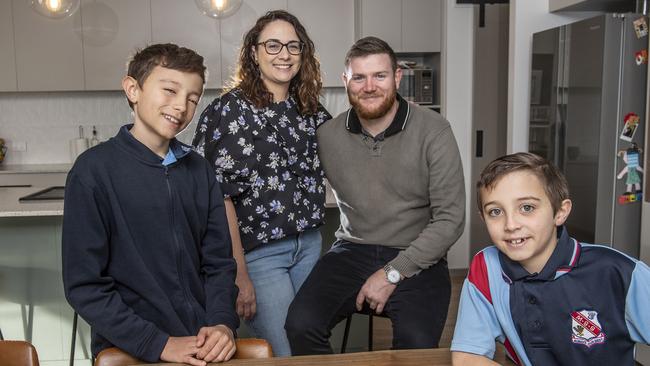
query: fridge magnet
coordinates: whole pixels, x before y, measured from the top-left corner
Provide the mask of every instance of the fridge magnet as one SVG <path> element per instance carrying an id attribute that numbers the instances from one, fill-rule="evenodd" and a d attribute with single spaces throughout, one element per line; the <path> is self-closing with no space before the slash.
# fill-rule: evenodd
<path id="1" fill-rule="evenodd" d="M 647 34 L 648 36 L 648 27 L 645 18 L 646 17 L 642 17 L 632 22 L 633 23 L 637 38 L 641 38 L 646 36 Z"/>
<path id="2" fill-rule="evenodd" d="M 648 51 L 644 49 L 635 53 L 635 59 L 636 63 L 638 66 L 643 65 L 648 63 Z"/>
<path id="3" fill-rule="evenodd" d="M 619 198 L 619 203 L 623 204 L 642 201 L 641 178 L 639 173 L 644 173 L 643 169 L 639 164 L 641 149 L 639 149 L 636 143 L 633 143 L 631 147 L 625 150 L 621 150 L 617 155 L 622 157 L 626 165 L 617 176 L 618 180 L 626 176 L 626 190 Z"/>
<path id="4" fill-rule="evenodd" d="M 619 138 L 625 141 L 631 142 L 634 135 L 637 129 L 640 119 L 638 115 L 634 113 L 627 113 L 624 118 L 624 127 L 622 132 Z"/>

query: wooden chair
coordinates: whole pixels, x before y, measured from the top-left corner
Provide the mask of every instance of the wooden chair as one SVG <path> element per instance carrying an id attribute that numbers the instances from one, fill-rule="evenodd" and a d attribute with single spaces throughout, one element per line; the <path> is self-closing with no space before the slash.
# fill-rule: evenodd
<path id="1" fill-rule="evenodd" d="M 237 350 L 233 358 L 236 359 L 245 359 L 266 358 L 273 357 L 272 349 L 269 343 L 262 339 L 247 338 L 247 339 L 236 339 Z M 126 366 L 136 364 L 145 363 L 133 357 L 116 347 L 111 347 L 100 352 L 97 356 L 94 366 Z"/>
<path id="2" fill-rule="evenodd" d="M 14 341 L 4 340 L 0 342 L 0 365 L 5 366 L 39 366 L 39 362 L 36 350 L 30 343 L 23 341 Z"/>

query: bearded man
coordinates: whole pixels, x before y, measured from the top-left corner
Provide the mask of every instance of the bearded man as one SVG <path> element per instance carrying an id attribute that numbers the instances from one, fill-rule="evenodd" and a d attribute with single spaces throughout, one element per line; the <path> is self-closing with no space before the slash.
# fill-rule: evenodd
<path id="1" fill-rule="evenodd" d="M 332 247 L 319 261 L 299 291 L 290 307 L 285 325 L 293 355 L 332 353 L 329 337 L 332 328 L 340 321 L 356 311 L 370 311 L 388 316 L 393 323 L 393 349 L 426 348 L 437 347 L 446 319 L 450 296 L 450 281 L 445 254 L 463 232 L 465 213 L 464 179 L 458 148 L 449 123 L 436 112 L 407 102 L 396 92 L 402 76 L 393 51 L 387 43 L 375 37 L 366 37 L 356 42 L 347 53 L 343 79 L 352 108 L 320 126 L 317 132 L 319 155 L 326 175 L 333 189 L 340 212 L 340 226 L 336 234 L 337 240 Z"/>

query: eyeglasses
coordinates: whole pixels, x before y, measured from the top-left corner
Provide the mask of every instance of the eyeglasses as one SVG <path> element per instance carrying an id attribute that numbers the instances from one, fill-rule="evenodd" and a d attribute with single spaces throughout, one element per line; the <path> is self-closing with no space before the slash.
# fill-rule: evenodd
<path id="1" fill-rule="evenodd" d="M 291 41 L 287 43 L 283 43 L 278 40 L 274 39 L 270 39 L 263 42 L 256 43 L 257 46 L 264 45 L 265 50 L 268 54 L 273 55 L 279 54 L 282 50 L 283 47 L 286 47 L 289 53 L 293 55 L 300 55 L 303 49 L 303 43 L 299 41 Z"/>

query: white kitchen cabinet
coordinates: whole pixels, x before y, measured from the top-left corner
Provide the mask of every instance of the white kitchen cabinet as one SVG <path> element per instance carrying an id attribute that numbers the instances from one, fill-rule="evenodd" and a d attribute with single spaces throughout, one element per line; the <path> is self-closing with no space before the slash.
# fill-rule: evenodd
<path id="1" fill-rule="evenodd" d="M 258 18 L 270 10 L 287 9 L 287 0 L 245 0 L 238 11 L 231 16 L 222 20 L 220 25 L 221 43 L 221 72 L 223 83 L 225 86 L 233 74 L 237 65 L 239 57 L 239 51 L 245 34 L 255 23 Z"/>
<path id="2" fill-rule="evenodd" d="M 397 52 L 440 52 L 441 48 L 442 18 L 442 0 L 362 0 L 359 21 L 359 38 L 367 36 L 375 36 L 385 40 Z"/>
<path id="3" fill-rule="evenodd" d="M 442 11 L 442 0 L 402 0 L 402 52 L 441 52 Z"/>
<path id="4" fill-rule="evenodd" d="M 151 0 L 152 39 L 154 43 L 164 43 L 171 42 L 194 50 L 203 57 L 208 70 L 207 88 L 221 88 L 222 84 L 221 67 L 221 59 L 219 21 L 202 14 L 193 1 L 165 0 Z"/>
<path id="5" fill-rule="evenodd" d="M 29 6 L 29 1 L 21 0 L 13 0 L 12 4 L 15 46 L 16 71 L 17 85 L 19 91 L 84 90 L 82 40 L 75 28 L 79 29 L 81 22 L 80 12 L 78 10 L 69 17 L 58 19 L 49 19 L 38 14 Z"/>
<path id="6" fill-rule="evenodd" d="M 306 29 L 310 37 L 315 42 L 316 54 L 320 61 L 323 78 L 323 86 L 330 87 L 339 87 L 343 86 L 340 76 L 343 71 L 345 54 L 354 41 L 354 23 L 355 17 L 353 1 L 345 0 L 288 0 L 288 11 L 297 16 Z"/>
<path id="7" fill-rule="evenodd" d="M 392 47 L 395 52 L 400 52 L 402 48 L 402 22 L 401 18 L 402 6 L 402 1 L 397 0 L 361 0 L 361 14 L 359 21 L 360 38 L 368 36 L 375 36 L 385 41 Z"/>
<path id="8" fill-rule="evenodd" d="M 0 87 L 0 91 L 17 91 L 16 74 L 16 67 L 15 60 L 13 27 L 12 14 L 11 10 L 12 6 L 11 2 L 1 0 L 0 5 Z"/>
<path id="9" fill-rule="evenodd" d="M 126 64 L 129 58 L 137 48 L 145 48 L 151 41 L 150 0 L 112 0 L 108 1 L 88 0 L 82 0 L 81 7 L 81 13 L 83 21 L 81 31 L 83 42 L 83 53 L 85 81 L 85 90 L 121 90 L 121 80 L 126 73 Z"/>

